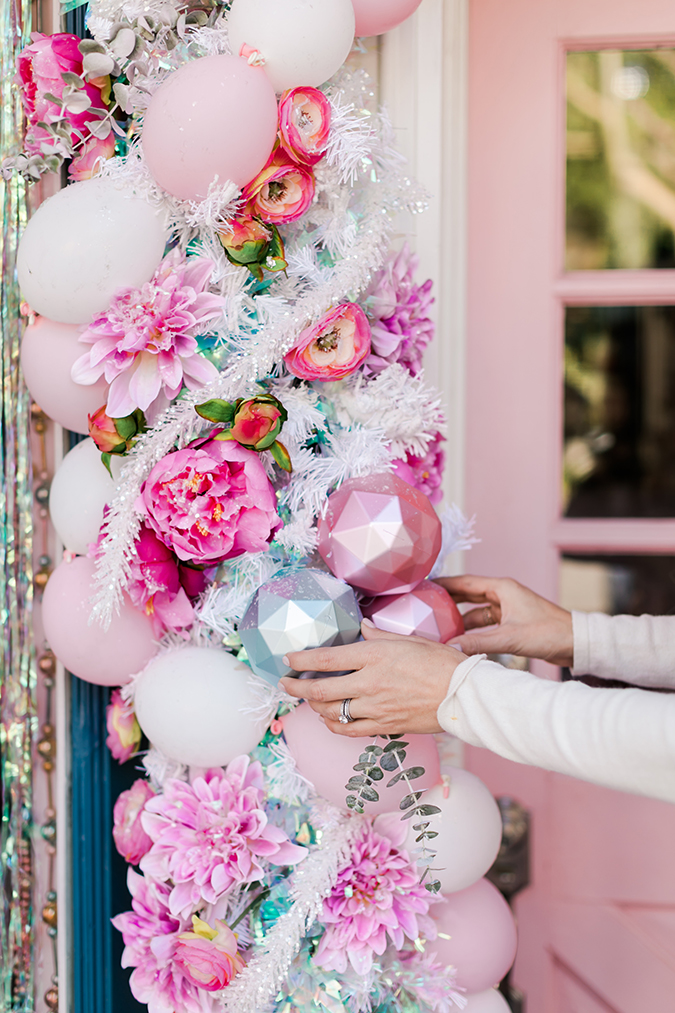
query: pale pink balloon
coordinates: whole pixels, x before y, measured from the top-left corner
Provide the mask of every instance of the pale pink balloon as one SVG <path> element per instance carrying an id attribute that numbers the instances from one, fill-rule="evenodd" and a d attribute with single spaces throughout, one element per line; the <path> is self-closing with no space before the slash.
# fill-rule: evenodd
<path id="1" fill-rule="evenodd" d="M 42 602 L 42 620 L 46 640 L 56 656 L 66 669 L 83 680 L 100 685 L 118 686 L 128 682 L 131 676 L 143 669 L 157 651 L 150 619 L 132 605 L 130 599 L 124 594 L 119 614 L 113 618 L 108 630 L 104 630 L 97 622 L 89 624 L 95 565 L 93 560 L 80 555 L 69 562 L 62 562 L 53 572 L 45 589 Z"/>
<path id="2" fill-rule="evenodd" d="M 356 28 L 355 34 L 362 37 L 382 34 L 396 27 L 412 15 L 420 5 L 421 0 L 352 0 L 355 12 Z"/>
<path id="3" fill-rule="evenodd" d="M 142 137 L 143 152 L 150 171 L 161 187 L 179 199 L 204 200 L 211 182 L 217 179 L 219 186 L 230 180 L 240 188 L 255 177 L 266 163 L 275 143 L 278 121 L 276 97 L 270 81 L 262 68 L 249 66 L 245 59 L 233 56 L 219 55 L 192 60 L 170 75 L 154 94 L 145 115 Z"/>
<path id="4" fill-rule="evenodd" d="M 47 416 L 67 429 L 80 434 L 88 434 L 88 416 L 106 403 L 108 394 L 108 384 L 102 379 L 89 386 L 77 384 L 71 379 L 71 367 L 87 347 L 79 342 L 80 328 L 76 325 L 58 323 L 43 317 L 38 317 L 35 322 L 26 328 L 21 345 L 21 365 L 26 385 L 33 399 Z"/>
<path id="5" fill-rule="evenodd" d="M 510 1013 L 510 1007 L 506 1000 L 499 991 L 494 988 L 491 988 L 480 993 L 476 993 L 465 996 L 467 1003 L 463 1013 Z"/>
<path id="6" fill-rule="evenodd" d="M 287 744 L 300 773 L 313 783 L 318 793 L 336 806 L 347 809 L 345 798 L 350 792 L 345 787 L 349 778 L 355 774 L 353 767 L 366 745 L 372 742 L 372 738 L 352 738 L 332 733 L 305 701 L 281 719 Z M 440 769 L 438 752 L 433 735 L 404 735 L 407 743 L 405 767 L 423 766 L 426 774 L 412 782 L 415 790 L 432 787 L 440 782 Z M 365 812 L 369 815 L 376 815 L 397 810 L 400 801 L 409 791 L 403 781 L 389 788 L 384 787 L 392 774 L 375 784 L 381 799 L 376 803 L 366 803 Z M 381 747 L 386 744 L 384 740 L 378 740 Z"/>
<path id="7" fill-rule="evenodd" d="M 428 950 L 442 965 L 453 965 L 457 970 L 457 983 L 471 993 L 480 993 L 498 983 L 508 971 L 515 958 L 517 946 L 516 927 L 508 904 L 500 892 L 486 879 L 481 879 L 468 888 L 456 893 L 445 895 L 445 902 L 433 905 L 430 912 L 437 926 L 439 938 L 428 943 Z"/>

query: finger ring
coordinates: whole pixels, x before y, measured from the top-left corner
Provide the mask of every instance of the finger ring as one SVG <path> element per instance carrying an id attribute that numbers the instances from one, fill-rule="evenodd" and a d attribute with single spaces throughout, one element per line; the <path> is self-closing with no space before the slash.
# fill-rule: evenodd
<path id="1" fill-rule="evenodd" d="M 492 612 L 492 608 L 489 604 L 483 608 L 483 626 L 489 626 L 495 624 L 495 620 Z"/>
<path id="2" fill-rule="evenodd" d="M 339 718 L 339 723 L 345 724 L 353 722 L 355 719 L 351 716 L 350 709 L 351 698 L 347 698 L 342 701 L 341 708 L 341 712 Z"/>

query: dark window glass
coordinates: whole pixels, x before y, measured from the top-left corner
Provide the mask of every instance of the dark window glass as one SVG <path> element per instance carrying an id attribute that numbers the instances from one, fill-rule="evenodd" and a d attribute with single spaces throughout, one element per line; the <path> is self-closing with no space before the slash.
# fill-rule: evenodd
<path id="1" fill-rule="evenodd" d="M 561 559 L 560 570 L 560 604 L 566 608 L 581 611 L 636 615 L 644 614 L 661 615 L 675 614 L 675 555 L 587 555 L 564 553 Z"/>
<path id="2" fill-rule="evenodd" d="M 675 517 L 675 306 L 649 306 L 645 307 L 567 307 L 565 325 L 565 361 L 563 494 L 562 513 L 568 517 Z"/>

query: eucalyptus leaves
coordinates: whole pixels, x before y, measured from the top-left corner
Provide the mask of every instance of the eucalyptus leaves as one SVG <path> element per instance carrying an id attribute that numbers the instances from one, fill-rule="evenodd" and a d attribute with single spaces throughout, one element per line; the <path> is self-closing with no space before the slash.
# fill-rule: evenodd
<path id="1" fill-rule="evenodd" d="M 437 879 L 429 879 L 436 852 L 427 846 L 427 842 L 438 836 L 437 832 L 430 829 L 429 817 L 441 812 L 437 806 L 420 802 L 425 790 L 414 790 L 410 782 L 424 776 L 425 768 L 421 766 L 404 767 L 408 742 L 402 741 L 403 735 L 382 736 L 388 743 L 383 747 L 373 743 L 366 746 L 353 768 L 357 772 L 349 780 L 345 787 L 352 792 L 346 799 L 347 807 L 363 815 L 366 802 L 379 802 L 380 796 L 373 783 L 384 780 L 385 773 L 394 773 L 384 786 L 389 788 L 403 780 L 409 792 L 400 800 L 399 807 L 403 812 L 402 820 L 417 818 L 418 822 L 411 825 L 416 834 L 415 843 L 419 844 L 417 863 L 422 869 L 420 881 L 430 893 L 439 893 L 441 885 Z"/>

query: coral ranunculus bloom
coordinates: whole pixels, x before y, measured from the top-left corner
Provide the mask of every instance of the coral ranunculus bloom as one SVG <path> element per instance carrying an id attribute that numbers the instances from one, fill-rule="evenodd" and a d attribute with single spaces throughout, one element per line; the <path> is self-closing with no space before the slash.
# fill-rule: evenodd
<path id="1" fill-rule="evenodd" d="M 309 87 L 299 87 L 282 94 L 279 104 L 279 130 L 282 146 L 289 156 L 299 162 L 309 165 L 315 165 L 324 156 L 328 143 L 331 118 L 331 106 L 325 95 L 317 89 Z"/>
<path id="2" fill-rule="evenodd" d="M 244 961 L 237 951 L 237 938 L 225 923 L 216 919 L 216 929 L 212 929 L 208 923 L 193 914 L 192 919 L 193 931 L 181 933 L 178 938 L 178 942 L 174 959 L 186 978 L 193 984 L 208 991 L 217 991 L 225 987 L 244 966 Z"/>
<path id="3" fill-rule="evenodd" d="M 345 303 L 326 314 L 319 322 L 301 332 L 294 346 L 284 357 L 287 367 L 292 374 L 302 379 L 325 381 L 340 380 L 355 371 L 369 354 L 371 346 L 371 335 L 370 326 L 362 309 L 356 303 Z"/>
<path id="4" fill-rule="evenodd" d="M 263 220 L 277 225 L 293 221 L 300 217 L 306 212 L 314 197 L 315 191 L 314 175 L 310 168 L 295 163 L 281 148 L 277 148 L 266 165 L 256 178 L 244 187 L 242 195 L 247 202 L 246 211 L 249 215 L 258 216 Z"/>

